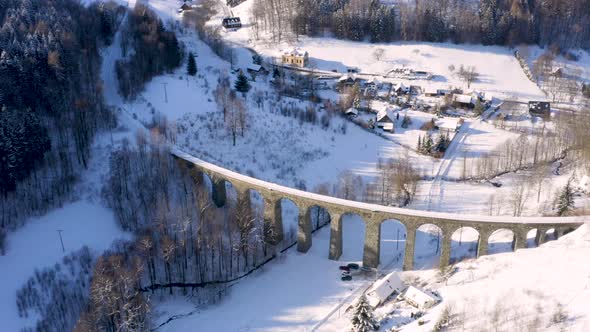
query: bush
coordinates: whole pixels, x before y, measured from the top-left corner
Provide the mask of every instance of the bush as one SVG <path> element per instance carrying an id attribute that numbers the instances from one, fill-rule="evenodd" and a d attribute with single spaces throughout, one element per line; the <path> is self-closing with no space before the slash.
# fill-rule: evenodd
<path id="1" fill-rule="evenodd" d="M 401 127 L 404 128 L 408 128 L 412 123 L 411 118 L 406 114 L 404 117 L 402 121 Z"/>
<path id="2" fill-rule="evenodd" d="M 434 118 L 430 121 L 426 122 L 419 128 L 424 131 L 428 131 L 432 130 L 436 127 Z"/>

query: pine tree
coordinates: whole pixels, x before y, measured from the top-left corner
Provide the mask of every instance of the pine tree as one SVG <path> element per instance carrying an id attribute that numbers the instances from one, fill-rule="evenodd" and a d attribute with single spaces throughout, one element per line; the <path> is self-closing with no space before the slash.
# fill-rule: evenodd
<path id="1" fill-rule="evenodd" d="M 448 145 L 448 140 L 445 134 L 441 134 L 438 138 L 434 149 L 438 152 L 445 152 Z"/>
<path id="2" fill-rule="evenodd" d="M 194 55 L 191 51 L 188 56 L 187 70 L 187 74 L 191 76 L 195 76 L 197 72 L 197 68 L 195 58 L 194 60 Z"/>
<path id="3" fill-rule="evenodd" d="M 425 139 L 424 137 L 423 145 L 423 149 L 426 153 L 430 153 L 432 152 L 433 144 L 432 136 L 429 134 L 431 133 L 427 133 Z"/>
<path id="4" fill-rule="evenodd" d="M 351 321 L 355 332 L 364 332 L 373 331 L 377 329 L 377 325 L 375 321 L 374 321 L 372 309 L 368 303 L 364 294 L 363 294 L 355 306 L 353 316 Z"/>
<path id="5" fill-rule="evenodd" d="M 573 177 L 568 180 L 568 181 L 558 197 L 557 206 L 557 212 L 559 216 L 565 215 L 574 208 L 574 204 L 573 189 L 571 183 L 573 181 Z"/>
<path id="6" fill-rule="evenodd" d="M 240 92 L 245 95 L 247 93 L 248 93 L 251 88 L 251 86 L 248 80 L 248 79 L 243 72 L 244 71 L 240 71 L 240 72 L 234 86 L 237 91 Z"/>

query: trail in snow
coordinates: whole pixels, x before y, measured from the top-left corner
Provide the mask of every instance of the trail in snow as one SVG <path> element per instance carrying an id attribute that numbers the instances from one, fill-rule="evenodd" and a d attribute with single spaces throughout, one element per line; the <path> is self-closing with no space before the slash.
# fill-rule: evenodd
<path id="1" fill-rule="evenodd" d="M 468 151 L 462 147 L 469 136 L 471 134 L 479 129 L 485 116 L 490 110 L 488 109 L 479 117 L 473 121 L 465 121 L 458 132 L 455 136 L 444 155 L 442 161 L 440 162 L 429 193 L 427 197 L 428 202 L 427 207 L 428 212 L 433 210 L 433 200 L 436 197 L 437 202 L 434 208 L 435 211 L 440 211 L 442 203 L 443 203 L 445 190 L 444 185 L 448 175 L 452 168 L 453 163 L 461 153 L 467 153 Z"/>

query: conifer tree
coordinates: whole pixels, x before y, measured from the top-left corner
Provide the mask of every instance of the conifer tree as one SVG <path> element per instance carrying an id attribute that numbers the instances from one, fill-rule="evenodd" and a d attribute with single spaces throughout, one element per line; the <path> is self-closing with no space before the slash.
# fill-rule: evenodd
<path id="1" fill-rule="evenodd" d="M 364 294 L 363 294 L 357 303 L 354 309 L 353 316 L 351 321 L 353 326 L 353 331 L 358 332 L 364 332 L 373 331 L 377 329 L 377 325 L 374 319 L 372 309 L 368 303 Z"/>
<path id="2" fill-rule="evenodd" d="M 195 58 L 194 60 L 194 55 L 191 51 L 188 56 L 187 70 L 187 74 L 191 76 L 195 76 L 197 72 L 197 68 Z"/>
<path id="3" fill-rule="evenodd" d="M 248 80 L 248 79 L 243 72 L 244 71 L 240 71 L 240 72 L 234 86 L 237 91 L 242 93 L 244 95 L 250 91 L 251 87 L 251 86 Z"/>

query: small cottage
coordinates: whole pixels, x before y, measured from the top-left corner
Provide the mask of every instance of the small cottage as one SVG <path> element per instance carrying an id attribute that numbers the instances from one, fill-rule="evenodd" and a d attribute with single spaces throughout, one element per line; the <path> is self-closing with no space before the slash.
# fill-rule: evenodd
<path id="1" fill-rule="evenodd" d="M 473 96 L 464 94 L 454 94 L 453 96 L 452 103 L 454 107 L 464 108 L 468 108 L 470 109 L 475 107 L 475 102 Z"/>
<path id="2" fill-rule="evenodd" d="M 376 118 L 376 124 L 378 127 L 382 127 L 386 124 L 394 124 L 394 119 L 387 110 L 382 110 L 377 113 Z"/>
<path id="3" fill-rule="evenodd" d="M 413 286 L 409 286 L 403 296 L 407 303 L 421 310 L 428 309 L 435 305 L 438 301 L 436 297 L 430 293 L 418 288 Z"/>
<path id="4" fill-rule="evenodd" d="M 404 285 L 402 281 L 397 272 L 393 272 L 375 282 L 371 288 L 367 291 L 366 296 L 368 302 L 370 306 L 374 308 L 381 304 L 394 293 L 401 293 L 404 288 Z"/>
<path id="5" fill-rule="evenodd" d="M 442 133 L 450 134 L 451 133 L 458 132 L 462 125 L 462 120 L 457 118 L 440 118 L 436 120 L 435 121 L 435 125 L 439 130 Z"/>
<path id="6" fill-rule="evenodd" d="M 260 74 L 265 75 L 269 74 L 269 71 L 261 65 L 256 64 L 252 64 L 247 67 L 247 71 L 251 74 L 259 75 Z"/>

